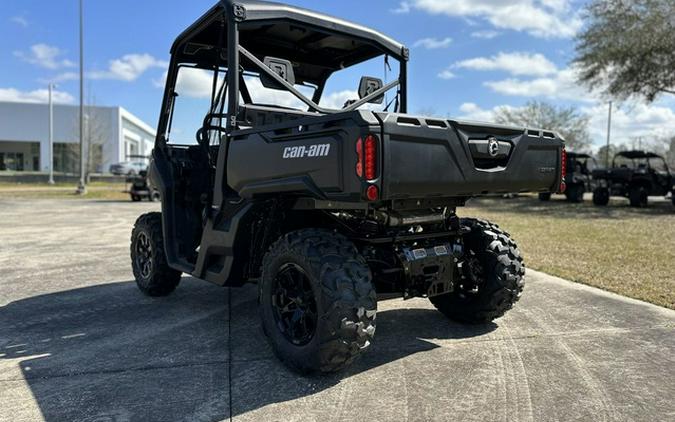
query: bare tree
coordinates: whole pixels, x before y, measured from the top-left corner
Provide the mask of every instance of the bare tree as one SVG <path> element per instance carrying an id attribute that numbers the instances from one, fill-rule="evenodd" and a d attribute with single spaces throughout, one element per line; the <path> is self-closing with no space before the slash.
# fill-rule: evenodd
<path id="1" fill-rule="evenodd" d="M 565 139 L 568 148 L 578 151 L 588 149 L 591 143 L 590 136 L 588 130 L 589 117 L 573 107 L 560 107 L 543 102 L 531 101 L 521 108 L 512 108 L 504 107 L 500 108 L 495 111 L 495 120 L 497 123 L 521 126 L 527 127 L 554 130 L 560 133 Z"/>
<path id="2" fill-rule="evenodd" d="M 632 96 L 642 97 L 651 102 L 661 93 L 675 94 L 675 0 L 593 0 L 586 8 L 587 28 L 577 37 L 576 56 L 574 62 L 580 67 L 580 82 L 592 88 L 600 88 L 611 98 L 626 99 Z"/>
<path id="3" fill-rule="evenodd" d="M 87 178 L 89 174 L 101 171 L 101 167 L 103 160 L 103 146 L 106 142 L 109 131 L 105 122 L 93 106 L 87 107 L 85 117 L 85 137 L 87 156 Z"/>

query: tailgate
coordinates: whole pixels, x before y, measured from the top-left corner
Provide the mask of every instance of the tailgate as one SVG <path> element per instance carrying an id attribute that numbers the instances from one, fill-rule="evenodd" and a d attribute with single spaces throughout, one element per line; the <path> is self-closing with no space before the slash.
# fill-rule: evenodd
<path id="1" fill-rule="evenodd" d="M 461 121 L 436 119 L 397 114 L 377 113 L 382 125 L 383 159 L 382 197 L 386 199 L 438 196 L 471 196 L 495 193 L 555 191 L 560 183 L 561 153 L 564 143 L 554 132 Z"/>

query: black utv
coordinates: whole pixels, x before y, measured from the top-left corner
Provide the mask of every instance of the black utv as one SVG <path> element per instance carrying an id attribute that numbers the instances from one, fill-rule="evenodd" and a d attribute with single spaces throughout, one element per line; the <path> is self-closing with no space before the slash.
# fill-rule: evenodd
<path id="1" fill-rule="evenodd" d="M 562 183 L 563 140 L 554 132 L 532 128 L 510 127 L 405 114 L 408 100 L 407 70 L 408 48 L 369 28 L 296 7 L 260 1 L 222 1 L 179 36 L 173 45 L 150 174 L 161 194 L 162 212 L 145 214 L 136 221 L 131 240 L 132 267 L 139 289 L 151 296 L 167 295 L 177 287 L 183 273 L 226 287 L 257 281 L 262 326 L 276 354 L 290 367 L 301 372 L 336 371 L 350 364 L 374 340 L 378 294 L 397 293 L 403 298 L 426 297 L 447 317 L 467 323 L 485 323 L 503 315 L 520 298 L 525 270 L 519 249 L 506 232 L 488 221 L 459 217 L 455 211 L 473 196 L 496 193 L 557 191 Z M 329 92 L 335 78 L 342 81 L 356 75 L 353 91 Z M 385 79 L 357 74 L 386 69 Z"/>
<path id="2" fill-rule="evenodd" d="M 153 187 L 149 180 L 147 170 L 141 170 L 138 175 L 127 176 L 126 182 L 129 186 L 127 192 L 129 193 L 130 197 L 133 202 L 139 202 L 146 199 L 152 202 L 156 201 L 160 199 L 160 194 L 158 190 Z"/>
<path id="3" fill-rule="evenodd" d="M 595 205 L 604 206 L 609 203 L 610 196 L 618 196 L 627 197 L 632 207 L 645 207 L 648 203 L 648 196 L 666 196 L 674 190 L 673 184 L 675 181 L 664 158 L 654 153 L 635 150 L 621 151 L 614 156 L 611 167 L 607 169 L 600 169 L 593 171 L 593 177 L 597 184 L 593 194 L 593 201 Z M 673 195 L 673 203 L 675 206 L 675 195 Z"/>
<path id="4" fill-rule="evenodd" d="M 567 201 L 574 203 L 578 203 L 583 202 L 583 195 L 587 192 L 593 192 L 595 185 L 592 176 L 592 171 L 597 168 L 597 163 L 595 159 L 588 154 L 583 153 L 567 152 L 566 169 L 565 180 L 566 184 L 566 188 L 564 192 Z M 551 198 L 551 192 L 543 192 L 538 194 L 541 201 L 549 201 Z"/>

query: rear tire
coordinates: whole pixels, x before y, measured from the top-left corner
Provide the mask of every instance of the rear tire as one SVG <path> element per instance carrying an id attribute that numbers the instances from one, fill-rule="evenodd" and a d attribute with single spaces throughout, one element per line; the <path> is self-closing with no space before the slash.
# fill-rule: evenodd
<path id="1" fill-rule="evenodd" d="M 583 186 L 579 185 L 572 185 L 567 188 L 566 195 L 567 201 L 574 203 L 579 203 L 583 202 L 583 197 L 585 190 Z"/>
<path id="2" fill-rule="evenodd" d="M 354 245 L 344 236 L 326 230 L 306 229 L 289 233 L 278 240 L 264 257 L 261 282 L 259 286 L 261 314 L 263 329 L 276 355 L 290 368 L 301 373 L 337 371 L 347 366 L 369 346 L 374 336 L 376 324 L 376 296 L 369 267 Z"/>
<path id="3" fill-rule="evenodd" d="M 519 299 L 523 291 L 525 270 L 521 254 L 514 241 L 496 225 L 483 220 L 463 219 L 461 225 L 471 227 L 471 232 L 465 236 L 466 257 L 462 266 L 463 278 L 452 293 L 430 298 L 431 303 L 442 313 L 450 319 L 465 323 L 474 324 L 487 323 L 504 315 Z"/>
<path id="4" fill-rule="evenodd" d="M 539 193 L 538 196 L 540 201 L 549 201 L 551 198 L 551 194 L 550 192 L 547 192 L 543 193 Z"/>
<path id="5" fill-rule="evenodd" d="M 609 203 L 610 195 L 609 190 L 606 188 L 596 188 L 593 192 L 593 203 L 598 206 L 605 206 Z"/>
<path id="6" fill-rule="evenodd" d="M 131 200 L 134 202 L 139 202 L 141 201 L 141 197 L 139 195 L 133 194 L 131 196 Z"/>
<path id="7" fill-rule="evenodd" d="M 640 186 L 632 186 L 629 191 L 629 199 L 631 207 L 646 207 L 648 204 L 648 196 L 647 192 L 645 188 Z"/>
<path id="8" fill-rule="evenodd" d="M 155 212 L 141 215 L 136 222 L 132 232 L 131 243 L 131 252 L 132 268 L 138 288 L 146 295 L 155 297 L 168 295 L 176 289 L 181 279 L 181 273 L 169 267 L 164 248 L 161 213 Z"/>

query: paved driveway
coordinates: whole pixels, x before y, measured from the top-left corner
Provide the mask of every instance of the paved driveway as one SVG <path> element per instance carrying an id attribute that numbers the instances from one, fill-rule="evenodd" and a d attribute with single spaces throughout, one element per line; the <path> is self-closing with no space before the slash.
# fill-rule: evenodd
<path id="1" fill-rule="evenodd" d="M 350 369 L 338 375 L 304 378 L 287 371 L 273 356 L 262 335 L 257 316 L 254 288 L 225 290 L 187 277 L 173 296 L 163 299 L 145 298 L 135 289 L 129 268 L 128 239 L 135 216 L 158 206 L 146 204 L 62 201 L 0 202 L 0 421 L 145 421 L 194 420 L 281 421 L 403 420 L 512 421 L 575 420 L 650 421 L 675 420 L 675 312 L 616 296 L 529 270 L 524 299 L 507 316 L 487 326 L 467 327 L 448 322 L 423 299 L 380 301 L 376 339 L 371 350 Z"/>

